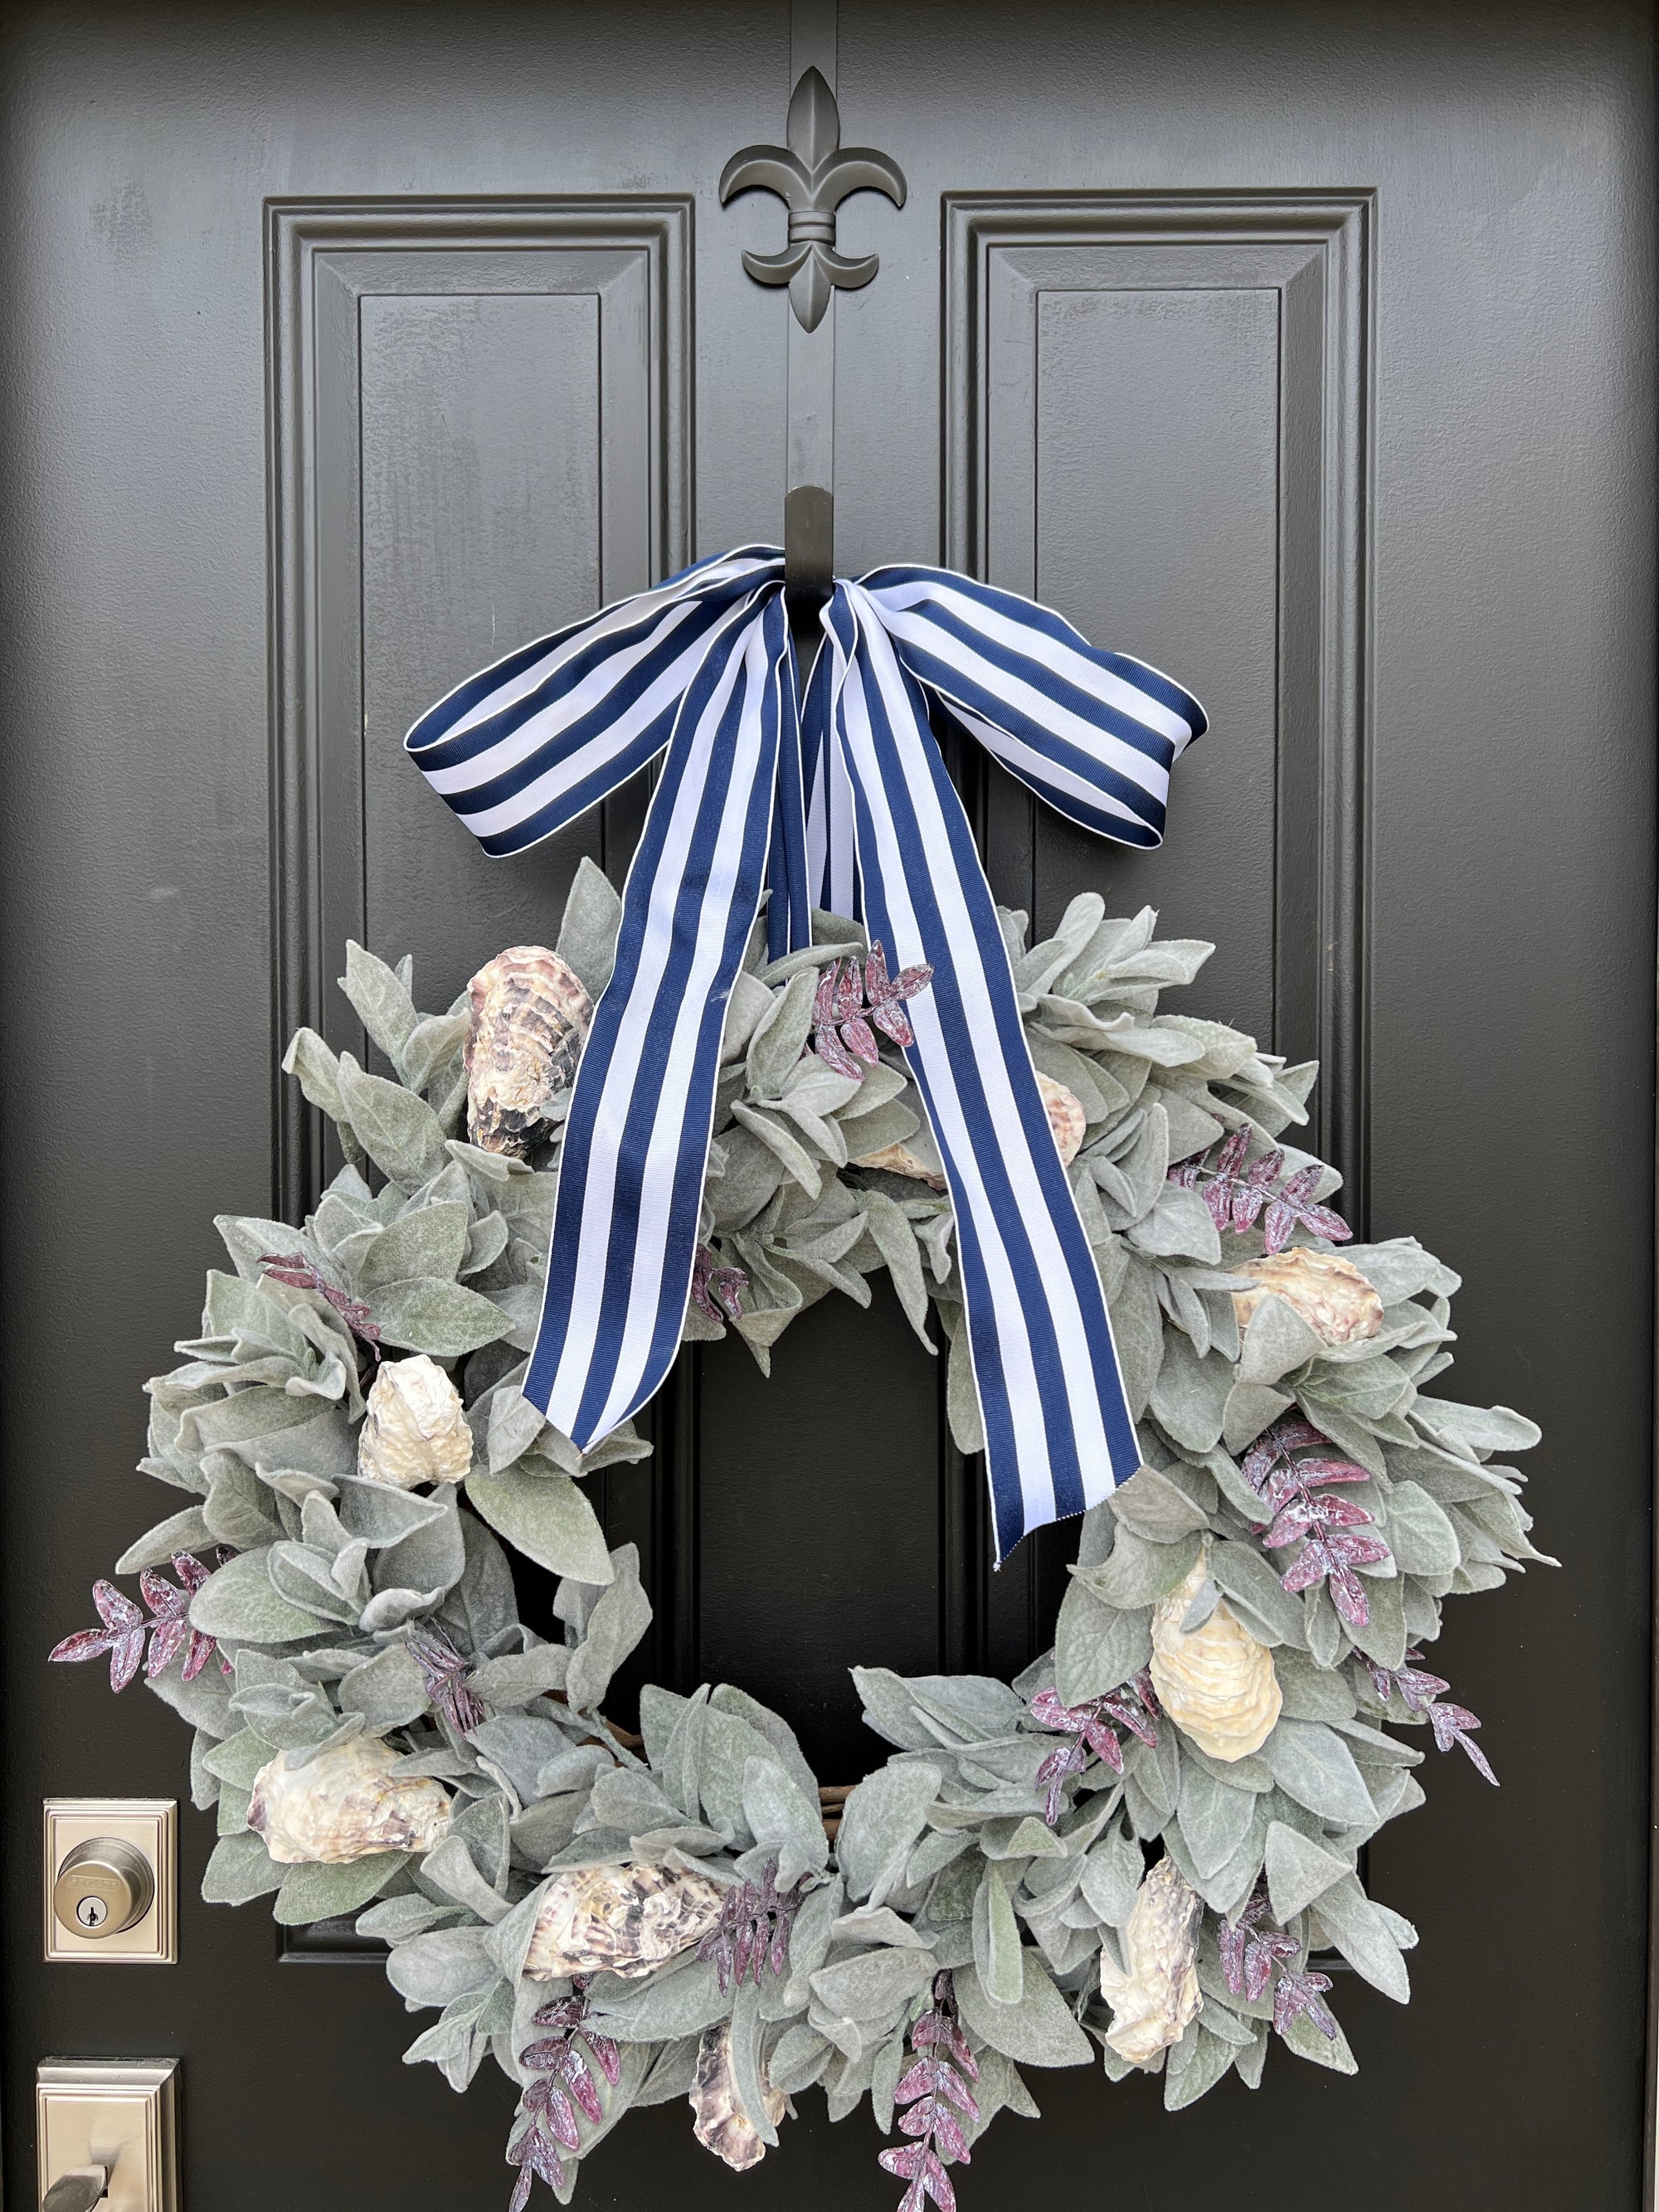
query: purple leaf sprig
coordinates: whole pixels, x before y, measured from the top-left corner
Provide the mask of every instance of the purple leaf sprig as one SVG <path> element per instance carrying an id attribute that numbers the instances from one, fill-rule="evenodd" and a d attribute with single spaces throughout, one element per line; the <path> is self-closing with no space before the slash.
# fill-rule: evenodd
<path id="1" fill-rule="evenodd" d="M 1331 1440 L 1306 1420 L 1286 1415 L 1267 1429 L 1245 1455 L 1242 1470 L 1247 1482 L 1269 1508 L 1270 1522 L 1261 1537 L 1265 1547 L 1278 1550 L 1299 1541 L 1301 1547 L 1279 1579 L 1285 1590 L 1294 1595 L 1324 1582 L 1339 1615 L 1352 1626 L 1362 1628 L 1369 1623 L 1369 1601 L 1354 1568 L 1387 1559 L 1388 1546 L 1377 1536 L 1358 1533 L 1375 1518 L 1364 1506 L 1314 1486 L 1346 1485 L 1370 1481 L 1369 1471 L 1338 1455 Z"/>
<path id="2" fill-rule="evenodd" d="M 1171 1169 L 1170 1180 L 1182 1188 L 1198 1189 L 1218 1231 L 1243 1232 L 1261 1219 L 1266 1251 L 1272 1255 L 1285 1251 L 1297 1226 L 1336 1243 L 1349 1241 L 1353 1232 L 1334 1211 L 1318 1203 L 1315 1194 L 1324 1170 L 1319 1162 L 1307 1164 L 1277 1188 L 1286 1160 L 1282 1148 L 1274 1148 L 1246 1166 L 1251 1130 L 1243 1125 L 1227 1136 L 1212 1164 L 1208 1152 Z"/>
<path id="3" fill-rule="evenodd" d="M 899 2121 L 900 2130 L 912 2140 L 878 2154 L 881 2167 L 908 2183 L 896 2212 L 920 2212 L 929 2197 L 941 2212 L 955 2212 L 954 2187 L 945 2169 L 950 2163 L 971 2163 L 963 2117 L 977 2124 L 981 2112 L 968 2083 L 978 2081 L 979 2069 L 958 2017 L 952 1972 L 945 1969 L 933 1978 L 931 2006 L 912 2025 L 908 2037 L 915 2061 L 896 2086 L 895 2106 L 907 2107 Z"/>
<path id="4" fill-rule="evenodd" d="M 443 1632 L 428 1623 L 410 1627 L 407 1639 L 408 1650 L 420 1668 L 431 1704 L 459 1734 L 465 1735 L 483 1723 L 489 1710 L 466 1685 L 473 1666 Z"/>
<path id="5" fill-rule="evenodd" d="M 904 969 L 890 979 L 884 946 L 878 941 L 861 968 L 857 958 L 831 962 L 820 974 L 812 1011 L 811 1048 L 836 1073 L 861 1080 L 867 1067 L 878 1064 L 879 1051 L 872 1024 L 900 1047 L 914 1045 L 915 1036 L 903 1002 L 919 994 L 931 981 L 934 969 L 928 963 Z"/>
<path id="6" fill-rule="evenodd" d="M 734 1322 L 742 1317 L 742 1295 L 749 1288 L 749 1277 L 742 1268 L 721 1264 L 718 1253 L 706 1243 L 698 1244 L 695 1255 L 690 1295 L 691 1304 L 713 1321 L 720 1322 L 728 1318 Z"/>
<path id="7" fill-rule="evenodd" d="M 594 2066 L 614 2087 L 620 2077 L 620 2055 L 617 2043 L 587 2027 L 587 1982 L 585 1977 L 575 1979 L 570 1996 L 538 2008 L 532 2023 L 553 2032 L 529 2045 L 521 2054 L 521 2063 L 535 2075 L 521 2096 L 518 2115 L 529 2117 L 529 2125 L 509 2144 L 506 2160 L 520 2169 L 510 2201 L 510 2212 L 523 2212 L 535 2177 L 558 2191 L 567 2184 L 562 2152 L 576 2153 L 580 2148 L 577 2110 L 596 2126 L 602 2123 L 604 2112 Z"/>
<path id="8" fill-rule="evenodd" d="M 1273 1988 L 1273 2026 L 1283 2038 L 1298 2016 L 1305 2016 L 1329 2040 L 1337 2037 L 1337 2023 L 1322 1999 L 1331 1985 L 1328 1977 L 1316 1972 L 1296 1970 L 1288 1963 L 1300 1954 L 1298 1940 L 1278 1928 L 1262 1925 L 1268 1911 L 1267 1893 L 1259 1887 L 1234 1923 L 1223 1923 L 1217 1932 L 1223 1977 L 1231 1993 L 1255 2002 Z"/>
<path id="9" fill-rule="evenodd" d="M 191 1600 L 214 1571 L 190 1553 L 173 1554 L 172 1564 L 184 1587 L 179 1587 L 151 1568 L 140 1575 L 140 1589 L 152 1618 L 147 1620 L 137 1604 L 106 1578 L 95 1582 L 91 1595 L 104 1626 L 78 1632 L 62 1640 L 48 1656 L 52 1662 L 81 1662 L 109 1653 L 111 1688 L 118 1693 L 135 1678 L 142 1663 L 149 1680 L 160 1675 L 182 1648 L 185 1653 L 182 1680 L 194 1680 L 217 1649 L 216 1638 L 192 1626 L 188 1617 Z M 215 1565 L 224 1565 L 234 1553 L 220 1547 Z M 234 1671 L 230 1662 L 220 1656 L 221 1670 L 228 1676 Z"/>
<path id="10" fill-rule="evenodd" d="M 715 1963 L 719 1990 L 725 1996 L 734 1983 L 740 1988 L 747 1977 L 758 1989 L 764 1967 L 775 1978 L 784 1972 L 794 1920 L 805 1897 L 805 1876 L 781 1892 L 775 1886 L 777 1863 L 775 1857 L 766 1862 L 760 1883 L 747 1880 L 726 1888 L 718 1923 L 699 1943 L 696 1957 Z"/>
<path id="11" fill-rule="evenodd" d="M 1259 1887 L 1234 1923 L 1222 1923 L 1217 1932 L 1223 1976 L 1231 1992 L 1255 2002 L 1264 1996 L 1279 1967 L 1297 1955 L 1300 1948 L 1297 1939 L 1277 1929 L 1261 1926 L 1269 1909 L 1266 1891 Z"/>
<path id="12" fill-rule="evenodd" d="M 370 1348 L 376 1366 L 381 1360 L 381 1333 L 368 1306 L 327 1281 L 304 1253 L 262 1255 L 259 1265 L 265 1274 L 290 1286 L 317 1291 L 342 1318 L 353 1335 Z"/>
<path id="13" fill-rule="evenodd" d="M 1469 1732 L 1481 1728 L 1480 1720 L 1468 1709 L 1455 1704 L 1442 1705 L 1437 1701 L 1449 1687 L 1446 1680 L 1420 1669 L 1421 1652 L 1415 1648 L 1407 1650 L 1401 1668 L 1389 1670 L 1368 1657 L 1365 1662 L 1379 1700 L 1389 1705 L 1396 1690 L 1407 1713 L 1415 1718 L 1429 1720 L 1437 1749 L 1443 1753 L 1457 1747 L 1464 1751 L 1477 1771 L 1494 1787 L 1501 1786 L 1487 1759 Z"/>
<path id="14" fill-rule="evenodd" d="M 1147 1668 L 1130 1680 L 1081 1707 L 1066 1707 L 1053 1688 L 1040 1691 L 1027 1707 L 1031 1718 L 1042 1728 L 1062 1731 L 1071 1740 L 1044 1759 L 1035 1778 L 1039 1785 L 1047 1785 L 1046 1821 L 1052 1828 L 1060 1817 L 1066 1782 L 1085 1771 L 1092 1754 L 1118 1775 L 1124 1773 L 1124 1759 L 1115 1723 L 1154 1749 L 1158 1742 L 1156 1720 L 1160 1710 Z"/>
<path id="15" fill-rule="evenodd" d="M 1307 1970 L 1299 1972 L 1287 1971 L 1280 1974 L 1274 1991 L 1273 2018 L 1274 2029 L 1282 2037 L 1288 2037 L 1290 2029 L 1298 2017 L 1304 2017 L 1329 2040 L 1335 2041 L 1339 2032 L 1337 2021 L 1323 2002 L 1323 1994 L 1332 1987 L 1329 1976 Z"/>

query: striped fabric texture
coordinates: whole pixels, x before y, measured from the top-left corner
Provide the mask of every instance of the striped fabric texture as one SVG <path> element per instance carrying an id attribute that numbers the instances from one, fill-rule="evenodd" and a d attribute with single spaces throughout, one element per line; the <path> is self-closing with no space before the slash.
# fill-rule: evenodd
<path id="1" fill-rule="evenodd" d="M 939 1146 L 953 1205 L 999 1559 L 1030 1528 L 1093 1504 L 1139 1463 L 1099 1278 L 1039 1094 L 996 910 L 935 732 L 965 732 L 1055 810 L 1103 837 L 1146 848 L 1161 842 L 1171 765 L 1206 720 L 1187 692 L 1139 661 L 1096 649 L 1053 611 L 945 570 L 893 566 L 838 585 L 822 614 L 823 643 L 799 694 L 777 549 L 757 545 L 719 556 L 516 653 L 470 679 L 420 718 L 404 743 L 425 777 L 492 855 L 520 852 L 572 821 L 659 753 L 663 766 L 626 885 L 615 970 L 598 1004 L 567 1120 L 545 1301 L 524 1394 L 585 1450 L 649 1401 L 677 1356 L 691 1279 L 726 1003 L 763 896 L 772 957 L 809 945 L 814 906 L 861 921 L 892 968 L 931 963 L 932 986 L 908 1003 L 916 1042 L 905 1054 Z"/>

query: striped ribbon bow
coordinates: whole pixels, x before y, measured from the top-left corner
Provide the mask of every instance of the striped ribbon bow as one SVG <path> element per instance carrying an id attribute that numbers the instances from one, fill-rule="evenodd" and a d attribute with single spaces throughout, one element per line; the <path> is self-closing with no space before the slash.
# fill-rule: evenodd
<path id="1" fill-rule="evenodd" d="M 945 570 L 899 565 L 838 584 L 821 617 L 824 640 L 798 702 L 777 549 L 758 545 L 722 555 L 514 653 L 469 679 L 420 719 L 404 742 L 422 774 L 492 855 L 519 853 L 568 823 L 660 753 L 664 763 L 625 890 L 615 969 L 596 1008 L 567 1119 L 544 1306 L 523 1391 L 586 1450 L 652 1397 L 677 1355 L 692 1279 L 726 1002 L 765 890 L 772 957 L 810 945 L 813 906 L 861 920 L 895 969 L 931 963 L 932 987 L 907 1004 L 916 1041 L 905 1052 L 938 1144 L 955 1214 L 969 1348 L 983 1423 L 999 1560 L 1030 1528 L 1084 1510 L 1139 1461 L 1098 1274 L 1040 1097 L 996 910 L 933 729 L 963 730 L 1054 809 L 1106 839 L 1146 848 L 1161 842 L 1170 765 L 1206 721 L 1188 694 L 1140 661 L 1094 648 L 1052 611 Z"/>

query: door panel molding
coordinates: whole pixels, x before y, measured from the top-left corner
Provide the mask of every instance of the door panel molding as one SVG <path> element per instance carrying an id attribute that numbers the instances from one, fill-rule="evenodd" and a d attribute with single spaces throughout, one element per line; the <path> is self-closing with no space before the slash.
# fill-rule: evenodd
<path id="1" fill-rule="evenodd" d="M 1328 192 L 948 194 L 943 202 L 943 531 L 945 562 L 1024 594 L 1043 598 L 1045 354 L 1056 314 L 1146 303 L 1215 313 L 1219 295 L 1233 295 L 1260 356 L 1264 294 L 1271 307 L 1277 413 L 1269 577 L 1259 580 L 1276 626 L 1269 688 L 1272 794 L 1272 1049 L 1322 1063 L 1309 1144 L 1343 1170 L 1346 1213 L 1362 1237 L 1367 1217 L 1370 994 L 1369 696 L 1376 196 L 1362 190 Z M 1060 1595 L 1075 1532 L 1044 1532 L 993 1580 L 983 1573 L 982 1485 L 946 1444 L 943 1476 L 951 1534 L 944 1595 L 945 1663 L 1007 1674 L 1025 1663 Z M 1053 824 L 1030 793 L 976 757 L 955 761 L 999 896 L 1036 915 Z M 1206 744 L 1226 744 L 1224 724 Z"/>
<path id="2" fill-rule="evenodd" d="M 684 197 L 574 196 L 522 200 L 352 199 L 267 202 L 265 234 L 271 807 L 271 999 L 276 1056 L 300 1024 L 315 1026 L 337 1047 L 361 1051 L 363 1036 L 329 981 L 345 937 L 364 935 L 366 902 L 363 475 L 365 302 L 520 298 L 591 301 L 598 494 L 596 562 L 601 601 L 641 589 L 684 563 L 691 539 L 691 200 Z M 274 1210 L 312 1204 L 325 1176 L 320 1116 L 278 1078 Z M 626 793 L 610 806 L 636 812 L 637 798 Z M 620 817 L 605 825 L 620 841 L 628 828 Z"/>

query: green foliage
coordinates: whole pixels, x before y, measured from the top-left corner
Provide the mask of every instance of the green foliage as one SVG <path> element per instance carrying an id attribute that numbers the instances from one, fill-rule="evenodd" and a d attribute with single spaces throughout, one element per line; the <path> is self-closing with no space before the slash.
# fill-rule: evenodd
<path id="1" fill-rule="evenodd" d="M 1002 917 L 1034 1063 L 1082 1103 L 1086 1133 L 1069 1174 L 1107 1294 L 1147 1465 L 1086 1519 L 1054 1645 L 1017 1684 L 854 1669 L 868 1723 L 894 1754 L 847 1796 L 832 1843 L 817 1784 L 786 1722 L 741 1689 L 643 1692 L 639 1749 L 604 1719 L 602 1699 L 651 1620 L 632 1547 L 609 1551 L 582 1478 L 649 1449 L 628 1426 L 584 1456 L 520 1395 L 545 1273 L 563 1121 L 556 1100 L 530 1163 L 482 1152 L 465 1140 L 462 1006 L 422 1015 L 408 974 L 350 946 L 343 987 L 390 1074 L 370 1072 L 302 1030 L 283 1063 L 337 1128 L 346 1164 L 301 1228 L 245 1218 L 219 1223 L 235 1273 L 211 1275 L 199 1334 L 153 1383 L 148 1471 L 185 1499 L 122 1556 L 123 1572 L 229 1547 L 191 1609 L 234 1668 L 183 1683 L 176 1661 L 152 1686 L 197 1729 L 191 1788 L 221 1827 L 204 1894 L 232 1904 L 269 1894 L 287 1924 L 362 1910 L 404 2002 L 440 2014 L 409 2051 L 463 2087 L 490 2054 L 518 2081 L 534 2009 L 566 1990 L 521 1975 L 548 1884 L 584 1867 L 692 1867 L 724 1886 L 773 1876 L 799 1904 L 782 1971 L 738 1990 L 688 1952 L 635 1978 L 599 1975 L 588 2002 L 623 2058 L 586 2150 L 633 2104 L 685 2096 L 703 2030 L 728 2021 L 738 2088 L 823 2087 L 837 2118 L 864 2099 L 890 2130 L 908 2030 L 946 1971 L 980 2065 L 982 2111 L 1036 2112 L 1015 2067 L 1082 2064 L 1111 2032 L 1109 1999 L 1145 1873 L 1164 1855 L 1203 1901 L 1200 2017 L 1156 2060 L 1174 2111 L 1232 2070 L 1260 2081 L 1273 2008 L 1227 1983 L 1218 1940 L 1256 1896 L 1304 1964 L 1326 1947 L 1402 2002 L 1410 1925 L 1364 1894 L 1357 1855 L 1384 1821 L 1420 1803 L 1416 1749 L 1387 1730 L 1425 1717 L 1380 1696 L 1372 1673 L 1438 1634 L 1442 1602 L 1537 1561 L 1510 1454 L 1537 1440 L 1522 1418 L 1419 1395 L 1447 1366 L 1453 1275 L 1410 1238 L 1346 1250 L 1383 1309 L 1376 1333 L 1330 1345 L 1284 1299 L 1267 1297 L 1242 1337 L 1232 1295 L 1264 1247 L 1261 1228 L 1219 1232 L 1200 1193 L 1168 1176 L 1240 1129 L 1256 1158 L 1305 1120 L 1312 1066 L 1291 1067 L 1230 1028 L 1158 1012 L 1159 989 L 1191 981 L 1209 948 L 1154 939 L 1152 913 L 1112 921 L 1092 894 L 1073 901 L 1052 939 L 1028 947 L 1023 916 Z M 857 933 L 823 916 L 817 947 L 768 967 L 757 939 L 731 999 L 700 1233 L 749 1283 L 736 1328 L 761 1366 L 794 1316 L 834 1291 L 867 1304 L 867 1277 L 884 1267 L 918 1334 L 946 1348 L 949 1417 L 964 1450 L 981 1443 L 947 1196 L 858 1159 L 902 1142 L 928 1168 L 938 1160 L 898 1052 L 856 1085 L 804 1052 L 818 968 Z M 1203 1561 L 1190 1628 L 1223 1603 L 1273 1656 L 1284 1710 L 1258 1753 L 1222 1764 L 1160 1716 L 1156 1747 L 1123 1736 L 1121 1777 L 1091 1756 L 1049 1784 L 1062 1735 L 1031 1715 L 1039 1690 L 1080 1708 L 1133 1680 L 1148 1661 L 1154 1607 Z M 422 1862 L 394 1851 L 338 1865 L 276 1865 L 246 1821 L 256 1777 L 280 1752 L 299 1760 L 358 1731 L 391 1742 L 405 1773 L 436 1778 L 453 1799 L 448 1834 Z M 1292 1595 L 1243 1455 L 1283 1413 L 1303 1415 L 1370 1475 L 1364 1495 L 1389 1557 L 1360 1570 L 1370 1619 L 1352 1626 L 1319 1586 Z M 357 1475 L 369 1336 L 441 1363 L 459 1391 L 474 1445 L 465 1482 L 422 1497 Z M 571 893 L 559 947 L 595 995 L 610 975 L 620 903 L 586 866 Z M 554 1644 L 522 1624 L 503 1543 L 560 1577 Z M 447 1710 L 416 1653 L 437 1633 L 459 1655 L 483 1719 Z M 1352 2071 L 1347 2042 L 1300 2017 L 1282 2040 L 1316 2064 Z M 320 1288 L 278 1280 L 264 1261 L 300 1261 Z M 692 1308 L 688 1337 L 725 1333 Z"/>

